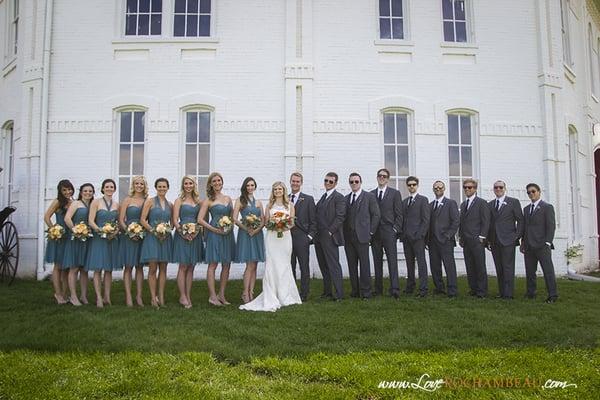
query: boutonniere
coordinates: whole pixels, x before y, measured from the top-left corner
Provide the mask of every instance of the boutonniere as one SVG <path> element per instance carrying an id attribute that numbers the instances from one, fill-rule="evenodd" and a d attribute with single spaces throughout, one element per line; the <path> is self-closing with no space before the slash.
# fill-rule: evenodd
<path id="1" fill-rule="evenodd" d="M 500 204 L 505 205 L 509 205 L 504 201 Z"/>
<path id="2" fill-rule="evenodd" d="M 304 199 L 304 197 L 299 197 L 297 201 L 300 202 L 298 201 L 303 201 Z"/>
<path id="3" fill-rule="evenodd" d="M 445 204 L 442 202 L 440 204 L 439 202 L 439 207 L 441 207 Z"/>

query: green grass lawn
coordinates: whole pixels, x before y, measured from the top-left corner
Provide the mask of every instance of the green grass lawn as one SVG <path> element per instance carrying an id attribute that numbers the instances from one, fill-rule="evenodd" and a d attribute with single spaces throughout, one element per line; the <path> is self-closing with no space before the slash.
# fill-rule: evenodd
<path id="1" fill-rule="evenodd" d="M 403 297 L 399 300 L 386 297 L 366 301 L 354 299 L 336 303 L 317 299 L 321 289 L 321 281 L 312 281 L 312 296 L 306 304 L 284 308 L 274 314 L 237 311 L 242 282 L 231 281 L 227 295 L 234 305 L 220 308 L 208 306 L 206 282 L 196 282 L 192 295 L 195 305 L 190 311 L 178 306 L 175 282 L 167 282 L 167 308 L 125 308 L 122 282 L 114 282 L 113 306 L 100 309 L 90 306 L 78 308 L 53 305 L 51 283 L 19 280 L 10 287 L 0 287 L 0 398 L 42 399 L 53 398 L 92 399 L 169 398 L 457 398 L 580 398 L 597 398 L 600 391 L 600 284 L 559 280 L 559 303 L 544 304 L 544 284 L 540 277 L 538 300 L 523 300 L 524 279 L 517 279 L 517 298 L 510 302 L 493 299 L 478 300 L 465 296 L 466 280 L 462 277 L 459 281 L 462 296 L 454 300 L 439 296 L 422 299 Z M 429 374 L 429 380 L 446 379 L 447 384 L 432 393 L 417 389 L 379 388 L 382 380 L 417 382 L 423 374 Z M 578 384 L 564 389 L 541 389 L 548 379 Z M 495 294 L 495 278 L 490 278 L 491 295 Z"/>

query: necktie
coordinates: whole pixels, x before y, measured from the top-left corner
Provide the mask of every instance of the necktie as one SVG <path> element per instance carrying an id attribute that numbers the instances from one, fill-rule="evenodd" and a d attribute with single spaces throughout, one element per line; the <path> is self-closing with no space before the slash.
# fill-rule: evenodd
<path id="1" fill-rule="evenodd" d="M 535 208 L 535 204 L 533 203 L 532 202 L 530 209 L 530 216 L 532 215 Z"/>
<path id="2" fill-rule="evenodd" d="M 499 199 L 496 199 L 496 211 L 498 211 L 500 207 L 500 204 Z"/>
<path id="3" fill-rule="evenodd" d="M 438 211 L 437 210 L 439 207 L 439 203 L 436 199 L 434 206 L 434 211 Z"/>
<path id="4" fill-rule="evenodd" d="M 411 195 L 409 198 L 408 206 L 409 208 L 412 204 L 414 199 Z"/>
<path id="5" fill-rule="evenodd" d="M 354 203 L 356 199 L 356 193 L 354 193 L 352 194 L 351 205 L 354 204 Z"/>
<path id="6" fill-rule="evenodd" d="M 467 199 L 466 204 L 466 210 L 468 210 L 470 202 L 470 199 Z"/>
<path id="7" fill-rule="evenodd" d="M 383 190 L 380 190 L 379 192 L 378 199 L 381 203 L 383 196 Z"/>
<path id="8" fill-rule="evenodd" d="M 325 201 L 326 197 L 327 197 L 327 193 L 325 192 L 320 199 L 319 202 L 321 202 Z"/>
<path id="9" fill-rule="evenodd" d="M 292 193 L 291 196 L 291 202 L 294 203 L 295 203 L 295 194 Z"/>

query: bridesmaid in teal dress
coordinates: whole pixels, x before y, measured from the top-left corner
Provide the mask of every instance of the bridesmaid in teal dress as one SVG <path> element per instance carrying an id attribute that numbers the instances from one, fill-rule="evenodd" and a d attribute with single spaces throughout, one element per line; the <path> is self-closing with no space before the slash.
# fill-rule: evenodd
<path id="1" fill-rule="evenodd" d="M 223 186 L 223 177 L 217 172 L 213 172 L 208 176 L 206 189 L 207 199 L 203 203 L 198 218 L 198 223 L 202 225 L 206 230 L 206 241 L 205 262 L 208 263 L 207 277 L 207 281 L 209 292 L 209 303 L 218 306 L 228 305 L 230 304 L 225 297 L 225 291 L 227 282 L 229 275 L 230 265 L 235 253 L 235 240 L 232 229 L 233 224 L 231 198 L 221 193 Z M 221 263 L 222 268 L 220 276 L 220 284 L 219 295 L 216 294 L 215 285 L 215 271 L 218 263 Z M 225 229 L 219 225 L 219 220 L 225 216 L 229 217 L 232 225 L 229 229 Z M 206 217 L 210 210 L 210 223 L 206 222 Z"/>
<path id="2" fill-rule="evenodd" d="M 265 261 L 265 256 L 264 239 L 262 229 L 264 225 L 263 210 L 262 203 L 254 198 L 254 193 L 257 187 L 256 182 L 252 177 L 247 177 L 243 182 L 241 189 L 241 194 L 235 205 L 233 216 L 235 224 L 239 227 L 236 245 L 236 254 L 235 261 L 239 263 L 246 263 L 246 268 L 243 277 L 244 289 L 241 297 L 243 302 L 247 303 L 253 299 L 253 293 L 256 279 L 257 263 Z M 246 219 L 250 214 L 258 217 L 257 222 L 258 226 L 254 227 L 248 225 Z M 241 219 L 237 219 L 241 215 Z"/>
<path id="3" fill-rule="evenodd" d="M 195 265 L 203 260 L 203 250 L 202 235 L 200 234 L 200 225 L 197 224 L 198 214 L 202 203 L 199 194 L 196 179 L 191 176 L 186 176 L 182 178 L 180 195 L 174 203 L 173 212 L 173 220 L 176 231 L 174 238 L 173 263 L 179 263 L 179 267 L 177 277 L 177 282 L 180 295 L 179 301 L 181 305 L 187 309 L 192 307 L 191 296 L 191 288 L 193 280 L 193 274 Z M 193 224 L 195 231 L 192 233 L 183 234 L 182 230 L 182 226 L 189 223 Z"/>
<path id="4" fill-rule="evenodd" d="M 131 308 L 133 305 L 131 289 L 132 275 L 132 271 L 134 267 L 136 271 L 135 275 L 136 285 L 136 302 L 138 306 L 143 307 L 142 293 L 143 287 L 143 265 L 140 261 L 142 240 L 138 237 L 131 238 L 127 233 L 128 226 L 134 222 L 140 224 L 140 219 L 143 206 L 148 194 L 148 188 L 146 180 L 144 176 L 136 176 L 132 178 L 128 196 L 121 204 L 119 215 L 119 223 L 122 233 L 120 243 L 120 264 L 124 266 L 123 280 L 125 289 L 126 305 Z"/>
<path id="5" fill-rule="evenodd" d="M 69 302 L 75 306 L 80 306 L 83 304 L 88 304 L 87 296 L 88 276 L 87 271 L 84 270 L 87 254 L 87 247 L 90 240 L 82 241 L 73 237 L 66 243 L 63 263 L 66 268 L 69 268 L 68 281 L 70 296 Z M 95 191 L 94 186 L 90 183 L 84 183 L 79 189 L 79 195 L 77 200 L 72 202 L 65 216 L 65 223 L 72 232 L 74 226 L 82 222 L 88 225 L 89 213 L 89 208 L 94 196 Z M 80 298 L 78 299 L 76 293 L 76 285 L 78 273 L 80 276 Z"/>
<path id="6" fill-rule="evenodd" d="M 91 202 L 88 221 L 90 226 L 94 232 L 94 237 L 92 238 L 88 248 L 85 269 L 94 272 L 93 280 L 96 297 L 96 304 L 100 309 L 104 304 L 111 305 L 111 297 L 112 271 L 120 269 L 119 254 L 119 244 L 117 218 L 118 220 L 118 202 L 112 200 L 113 195 L 116 190 L 116 184 L 114 180 L 110 179 L 105 179 L 102 183 L 101 187 L 102 197 Z M 106 223 L 114 223 L 117 228 L 115 232 L 102 237 L 102 230 Z M 101 285 L 102 271 L 104 271 L 104 279 L 103 277 L 104 288 L 103 295 Z"/>
<path id="7" fill-rule="evenodd" d="M 154 307 L 165 306 L 165 299 L 166 271 L 168 262 L 172 259 L 172 253 L 173 241 L 171 232 L 162 234 L 154 229 L 161 223 L 168 223 L 171 228 L 173 226 L 172 217 L 172 205 L 166 198 L 166 194 L 169 188 L 169 181 L 165 178 L 158 178 L 155 182 L 154 186 L 157 193 L 156 197 L 146 200 L 141 216 L 141 224 L 147 230 L 147 234 L 144 239 L 141 251 L 140 262 L 149 264 L 148 282 L 151 294 L 151 303 Z M 157 294 L 157 278 L 158 280 L 158 297 Z"/>
<path id="8" fill-rule="evenodd" d="M 68 283 L 68 269 L 65 268 L 63 263 L 65 245 L 70 238 L 69 233 L 64 222 L 64 217 L 67 210 L 71 203 L 74 192 L 74 188 L 72 184 L 69 180 L 61 180 L 57 186 L 57 198 L 52 201 L 44 216 L 44 221 L 49 229 L 54 225 L 51 220 L 52 214 L 55 214 L 55 223 L 64 229 L 64 233 L 60 239 L 52 239 L 48 238 L 45 257 L 45 262 L 54 264 L 52 279 L 54 290 L 54 298 L 58 304 L 63 304 L 67 303 L 66 294 Z"/>

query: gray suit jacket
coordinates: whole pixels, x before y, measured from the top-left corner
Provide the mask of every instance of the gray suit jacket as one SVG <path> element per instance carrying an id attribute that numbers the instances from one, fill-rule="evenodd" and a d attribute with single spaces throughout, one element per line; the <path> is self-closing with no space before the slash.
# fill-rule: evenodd
<path id="1" fill-rule="evenodd" d="M 296 218 L 294 227 L 290 230 L 293 238 L 306 237 L 310 235 L 313 239 L 316 235 L 317 230 L 316 213 L 316 207 L 313 197 L 304 193 L 300 192 L 298 194 L 298 198 L 295 205 L 295 216 Z"/>
<path id="2" fill-rule="evenodd" d="M 434 199 L 430 204 L 431 215 L 430 222 L 429 238 L 434 238 L 441 243 L 452 242 L 454 246 L 456 245 L 455 236 L 459 226 L 459 212 L 457 203 L 453 200 L 443 196 L 441 203 L 443 204 L 434 211 L 435 201 Z"/>
<path id="3" fill-rule="evenodd" d="M 497 212 L 496 207 L 496 198 L 488 202 L 490 210 L 491 218 L 490 231 L 487 239 L 492 243 L 504 246 L 519 246 L 519 240 L 523 234 L 523 214 L 519 200 L 511 197 L 506 196 L 503 204 Z"/>
<path id="4" fill-rule="evenodd" d="M 463 241 L 466 239 L 478 239 L 480 235 L 486 239 L 489 233 L 490 219 L 490 211 L 487 202 L 483 199 L 477 196 L 475 196 L 472 204 L 470 205 L 468 211 L 466 208 L 466 204 L 467 200 L 463 201 L 460 207 L 460 215 L 459 236 Z"/>
<path id="5" fill-rule="evenodd" d="M 409 208 L 408 204 L 410 196 L 403 200 L 404 217 L 404 221 L 402 233 L 402 238 L 405 239 L 416 240 L 425 239 L 429 229 L 430 219 L 430 209 L 427 197 L 417 194 L 413 203 Z"/>
<path id="6" fill-rule="evenodd" d="M 345 240 L 348 240 L 350 232 L 355 231 L 357 235 L 359 242 L 364 244 L 370 242 L 372 234 L 375 234 L 380 220 L 380 211 L 374 194 L 363 190 L 359 197 L 356 199 L 354 204 L 350 204 L 352 193 L 346 195 L 346 217 L 344 223 L 344 230 Z"/>
<path id="7" fill-rule="evenodd" d="M 381 201 L 377 201 L 380 211 L 381 217 L 378 229 L 387 228 L 393 229 L 398 237 L 402 234 L 403 220 L 403 206 L 401 193 L 397 190 L 388 186 Z M 371 191 L 377 199 L 379 189 L 377 188 Z"/>
<path id="8" fill-rule="evenodd" d="M 555 220 L 555 213 L 552 205 L 541 200 L 538 206 L 533 210 L 533 215 L 529 216 L 530 212 L 531 204 L 523 208 L 524 220 L 524 230 L 523 243 L 526 249 L 538 249 L 546 246 L 546 243 L 550 243 L 552 249 L 554 249 L 553 242 L 556 227 Z"/>
<path id="9" fill-rule="evenodd" d="M 346 210 L 345 200 L 343 195 L 335 190 L 331 194 L 328 199 L 321 198 L 316 205 L 317 225 L 317 233 L 316 240 L 318 241 L 320 236 L 323 234 L 331 234 L 334 244 L 338 246 L 344 245 L 344 239 L 342 226 L 345 218 Z"/>

